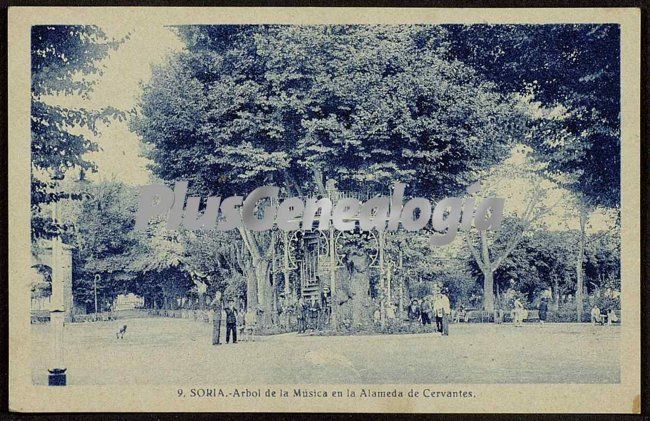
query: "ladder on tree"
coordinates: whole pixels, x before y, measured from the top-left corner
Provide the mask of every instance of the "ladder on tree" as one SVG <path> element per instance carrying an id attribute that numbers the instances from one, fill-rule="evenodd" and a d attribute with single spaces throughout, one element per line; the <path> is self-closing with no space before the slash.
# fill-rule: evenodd
<path id="1" fill-rule="evenodd" d="M 318 265 L 319 235 L 318 231 L 305 231 L 303 238 L 303 248 L 304 252 L 302 261 L 300 265 L 301 273 L 300 272 L 301 286 L 301 296 L 306 303 L 310 302 L 313 296 L 320 303 L 322 287 L 321 282 L 318 276 Z"/>

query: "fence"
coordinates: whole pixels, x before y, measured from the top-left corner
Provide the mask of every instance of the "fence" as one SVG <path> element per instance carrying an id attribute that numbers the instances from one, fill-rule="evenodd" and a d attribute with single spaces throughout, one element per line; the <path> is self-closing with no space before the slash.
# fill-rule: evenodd
<path id="1" fill-rule="evenodd" d="M 480 310 L 469 310 L 465 317 L 460 317 L 460 322 L 475 323 L 483 323 L 494 322 L 494 313 Z M 576 322 L 576 311 L 548 311 L 546 322 Z M 539 321 L 539 310 L 527 310 L 528 315 L 524 322 L 534 322 Z M 503 322 L 512 322 L 512 313 L 509 311 L 503 313 Z M 582 322 L 590 322 L 590 314 L 586 311 L 582 316 Z M 615 313 L 620 323 L 621 318 L 621 314 L 620 310 L 615 310 Z"/>
<path id="2" fill-rule="evenodd" d="M 79 323 L 98 321 L 106 321 L 133 318 L 156 317 L 164 317 L 182 319 L 188 319 L 206 322 L 211 322 L 210 312 L 203 310 L 192 310 L 186 309 L 174 310 L 133 309 L 129 310 L 121 310 L 117 311 L 86 314 L 78 314 L 72 316 L 72 322 Z M 471 310 L 466 313 L 465 317 L 460 317 L 458 321 L 469 323 L 489 323 L 494 322 L 494 313 L 480 310 Z M 575 311 L 549 311 L 547 317 L 547 322 L 575 322 L 576 316 Z M 50 318 L 49 312 L 43 311 L 33 311 L 31 315 L 31 323 L 48 323 Z M 530 322 L 539 321 L 539 314 L 538 310 L 528 310 L 528 317 L 523 321 Z M 512 322 L 512 316 L 510 312 L 505 312 L 503 316 L 503 322 Z M 582 322 L 590 322 L 590 313 L 584 313 Z M 621 320 L 621 311 L 616 309 L 615 313 L 619 321 Z"/>
<path id="3" fill-rule="evenodd" d="M 72 316 L 72 322 L 77 323 L 82 323 L 98 321 L 106 321 L 135 318 L 156 317 L 163 317 L 189 319 L 207 322 L 211 320 L 207 311 L 199 310 L 162 310 L 140 309 L 131 309 L 127 310 L 123 310 L 85 314 L 77 314 Z M 49 312 L 41 311 L 33 311 L 31 314 L 31 324 L 49 322 L 50 318 Z"/>
<path id="4" fill-rule="evenodd" d="M 149 315 L 152 316 L 167 317 L 172 318 L 191 319 L 206 322 L 211 322 L 210 312 L 203 310 L 149 310 Z"/>

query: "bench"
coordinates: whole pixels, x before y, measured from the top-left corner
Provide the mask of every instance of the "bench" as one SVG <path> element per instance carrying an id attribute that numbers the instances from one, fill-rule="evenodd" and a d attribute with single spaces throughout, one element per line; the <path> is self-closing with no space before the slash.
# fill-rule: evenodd
<path id="1" fill-rule="evenodd" d="M 32 314 L 31 317 L 31 321 L 30 319 L 31 324 L 35 324 L 48 323 L 50 320 L 50 315 L 48 314 L 44 315 L 40 314 Z"/>
<path id="2" fill-rule="evenodd" d="M 464 319 L 461 316 L 460 320 L 468 323 L 477 322 L 479 323 L 494 322 L 495 318 L 495 312 L 491 312 L 480 310 L 469 310 Z M 539 310 L 527 310 L 528 313 L 526 318 L 523 320 L 526 322 L 532 322 L 539 321 Z M 503 318 L 502 322 L 512 322 L 512 311 L 503 311 Z"/>
<path id="3" fill-rule="evenodd" d="M 620 324 L 621 322 L 621 314 L 620 310 L 614 310 L 613 313 L 615 314 L 616 320 L 611 322 L 610 324 Z M 600 320 L 595 322 L 597 323 L 608 324 L 609 320 L 607 319 L 609 319 L 608 315 L 604 315 L 600 314 Z M 590 316 L 589 314 L 590 318 L 591 320 L 591 314 Z M 591 321 L 593 324 L 593 319 Z"/>
<path id="4" fill-rule="evenodd" d="M 527 316 L 524 320 L 524 322 L 532 322 L 539 321 L 539 310 L 526 310 L 528 311 L 528 315 Z"/>

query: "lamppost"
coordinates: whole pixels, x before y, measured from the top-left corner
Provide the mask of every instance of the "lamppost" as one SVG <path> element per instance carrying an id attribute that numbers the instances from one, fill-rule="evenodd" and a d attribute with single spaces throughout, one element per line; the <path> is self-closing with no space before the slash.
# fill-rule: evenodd
<path id="1" fill-rule="evenodd" d="M 384 327 L 386 318 L 385 293 L 385 278 L 386 274 L 384 262 L 384 244 L 385 239 L 383 230 L 378 230 L 379 262 L 379 269 L 380 291 L 380 322 L 382 327 Z"/>
<path id="2" fill-rule="evenodd" d="M 56 232 L 51 241 L 52 271 L 52 289 L 50 313 L 50 326 L 52 337 L 53 350 L 52 354 L 51 369 L 48 369 L 48 386 L 66 386 L 66 370 L 64 362 L 64 347 L 63 338 L 65 311 L 64 284 L 63 276 L 60 259 L 62 251 L 62 241 L 60 235 L 58 208 L 58 199 L 55 197 L 52 210 L 52 217 Z M 52 178 L 55 180 L 59 180 L 63 179 L 63 173 L 56 173 Z"/>
<path id="3" fill-rule="evenodd" d="M 52 188 L 52 219 L 55 230 L 51 243 L 52 288 L 50 314 L 50 326 L 53 350 L 51 364 L 52 368 L 48 369 L 48 385 L 53 386 L 65 386 L 67 381 L 64 357 L 64 326 L 66 314 L 72 314 L 73 306 L 72 302 L 71 279 L 70 267 L 71 263 L 70 256 L 64 248 L 61 225 L 59 200 L 63 198 L 63 192 L 59 192 L 56 188 Z M 51 177 L 54 185 L 58 185 L 65 175 L 62 169 L 57 169 Z M 83 170 L 75 181 L 84 181 Z M 68 193 L 67 200 L 72 199 L 72 193 Z"/>
<path id="4" fill-rule="evenodd" d="M 94 279 L 94 306 L 95 310 L 94 315 L 94 321 L 97 321 L 98 315 L 98 308 L 97 287 L 97 281 L 101 280 L 101 275 L 99 274 L 95 274 Z"/>

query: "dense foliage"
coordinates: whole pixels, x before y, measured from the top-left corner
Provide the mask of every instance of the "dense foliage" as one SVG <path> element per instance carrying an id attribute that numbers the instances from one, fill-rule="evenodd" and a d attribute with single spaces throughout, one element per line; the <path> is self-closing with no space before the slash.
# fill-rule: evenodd
<path id="1" fill-rule="evenodd" d="M 138 109 L 129 124 L 146 145 L 154 175 L 171 185 L 175 180 L 190 180 L 190 192 L 202 196 L 244 194 L 266 183 L 280 186 L 284 195 L 315 196 L 322 193 L 327 179 L 337 180 L 339 190 L 367 195 L 386 194 L 394 181 L 406 182 L 408 195 L 436 199 L 464 193 L 466 187 L 502 165 L 515 144 L 526 144 L 540 164 L 530 177 L 551 179 L 576 194 L 588 206 L 618 207 L 620 194 L 619 83 L 618 27 L 609 25 L 337 26 L 220 26 L 182 26 L 174 29 L 186 46 L 154 68 L 151 80 L 144 84 Z M 42 205 L 64 197 L 85 199 L 74 205 L 73 227 L 63 235 L 74 247 L 75 296 L 79 303 L 92 301 L 94 275 L 100 275 L 99 290 L 106 302 L 124 291 L 144 295 L 147 307 L 174 307 L 178 297 L 201 297 L 219 290 L 269 310 L 285 284 L 280 268 L 283 244 L 278 233 L 168 231 L 158 220 L 144 233 L 132 232 L 137 190 L 117 182 L 84 183 L 81 189 L 52 194 L 67 169 L 94 170 L 83 154 L 98 147 L 76 129 L 96 131 L 98 123 L 120 115 L 116 110 L 68 109 L 47 104 L 47 95 L 89 95 L 101 60 L 120 44 L 95 27 L 42 26 L 33 28 L 32 70 L 32 175 L 33 236 L 50 236 L 53 230 L 39 212 Z M 425 234 L 398 233 L 387 237 L 385 252 L 393 276 L 392 299 L 404 294 L 406 299 L 431 294 L 434 281 L 448 286 L 453 303 L 481 306 L 482 279 L 489 271 L 498 300 L 519 293 L 531 303 L 550 287 L 557 302 L 576 291 L 576 244 L 582 244 L 578 261 L 584 269 L 588 293 L 605 288 L 620 289 L 620 233 L 616 229 L 599 233 L 551 230 L 531 224 L 536 214 L 532 212 L 524 218 L 512 217 L 504 222 L 501 232 L 484 243 L 478 238 L 454 245 L 453 253 L 431 253 Z M 382 298 L 377 271 L 368 277 L 371 298 Z M 492 266 L 482 269 L 477 249 Z M 40 172 L 50 176 L 48 182 L 36 177 Z M 294 288 L 298 282 L 292 275 L 289 280 Z"/>
<path id="2" fill-rule="evenodd" d="M 569 175 L 564 186 L 580 193 L 589 204 L 613 207 L 618 206 L 620 199 L 620 31 L 619 25 L 555 25 L 474 25 L 449 27 L 453 55 L 474 68 L 482 75 L 505 89 L 530 98 L 548 109 L 557 108 L 559 112 L 538 120 L 531 142 L 542 161 L 550 163 L 547 172 L 556 176 Z"/>
<path id="3" fill-rule="evenodd" d="M 521 119 L 511 99 L 497 92 L 492 84 L 482 81 L 472 69 L 457 61 L 445 60 L 444 37 L 436 27 L 334 26 L 293 27 L 285 26 L 263 26 L 240 28 L 184 27 L 178 29 L 189 50 L 170 57 L 168 62 L 156 68 L 142 95 L 141 111 L 132 126 L 145 142 L 153 145 L 151 152 L 156 175 L 166 180 L 190 179 L 194 190 L 204 193 L 243 193 L 267 182 L 304 194 L 313 194 L 324 178 L 336 179 L 341 190 L 383 192 L 396 180 L 408 183 L 410 194 L 441 198 L 465 187 L 477 178 L 477 172 L 504 159 Z"/>
<path id="4" fill-rule="evenodd" d="M 74 109 L 54 105 L 46 98 L 61 95 L 79 95 L 87 97 L 96 81 L 92 75 L 101 75 L 100 61 L 108 55 L 110 51 L 116 49 L 122 41 L 110 40 L 102 30 L 94 26 L 32 26 L 31 38 L 32 42 L 31 57 L 32 74 L 31 83 L 31 155 L 32 170 L 31 179 L 32 237 L 50 237 L 56 230 L 51 220 L 41 214 L 41 206 L 69 196 L 59 188 L 58 182 L 70 168 L 75 168 L 84 171 L 92 171 L 96 166 L 84 157 L 84 153 L 97 150 L 97 144 L 86 135 L 81 134 L 80 129 L 96 134 L 99 122 L 108 123 L 113 118 L 121 118 L 122 114 L 117 109 L 90 110 L 82 107 Z"/>

